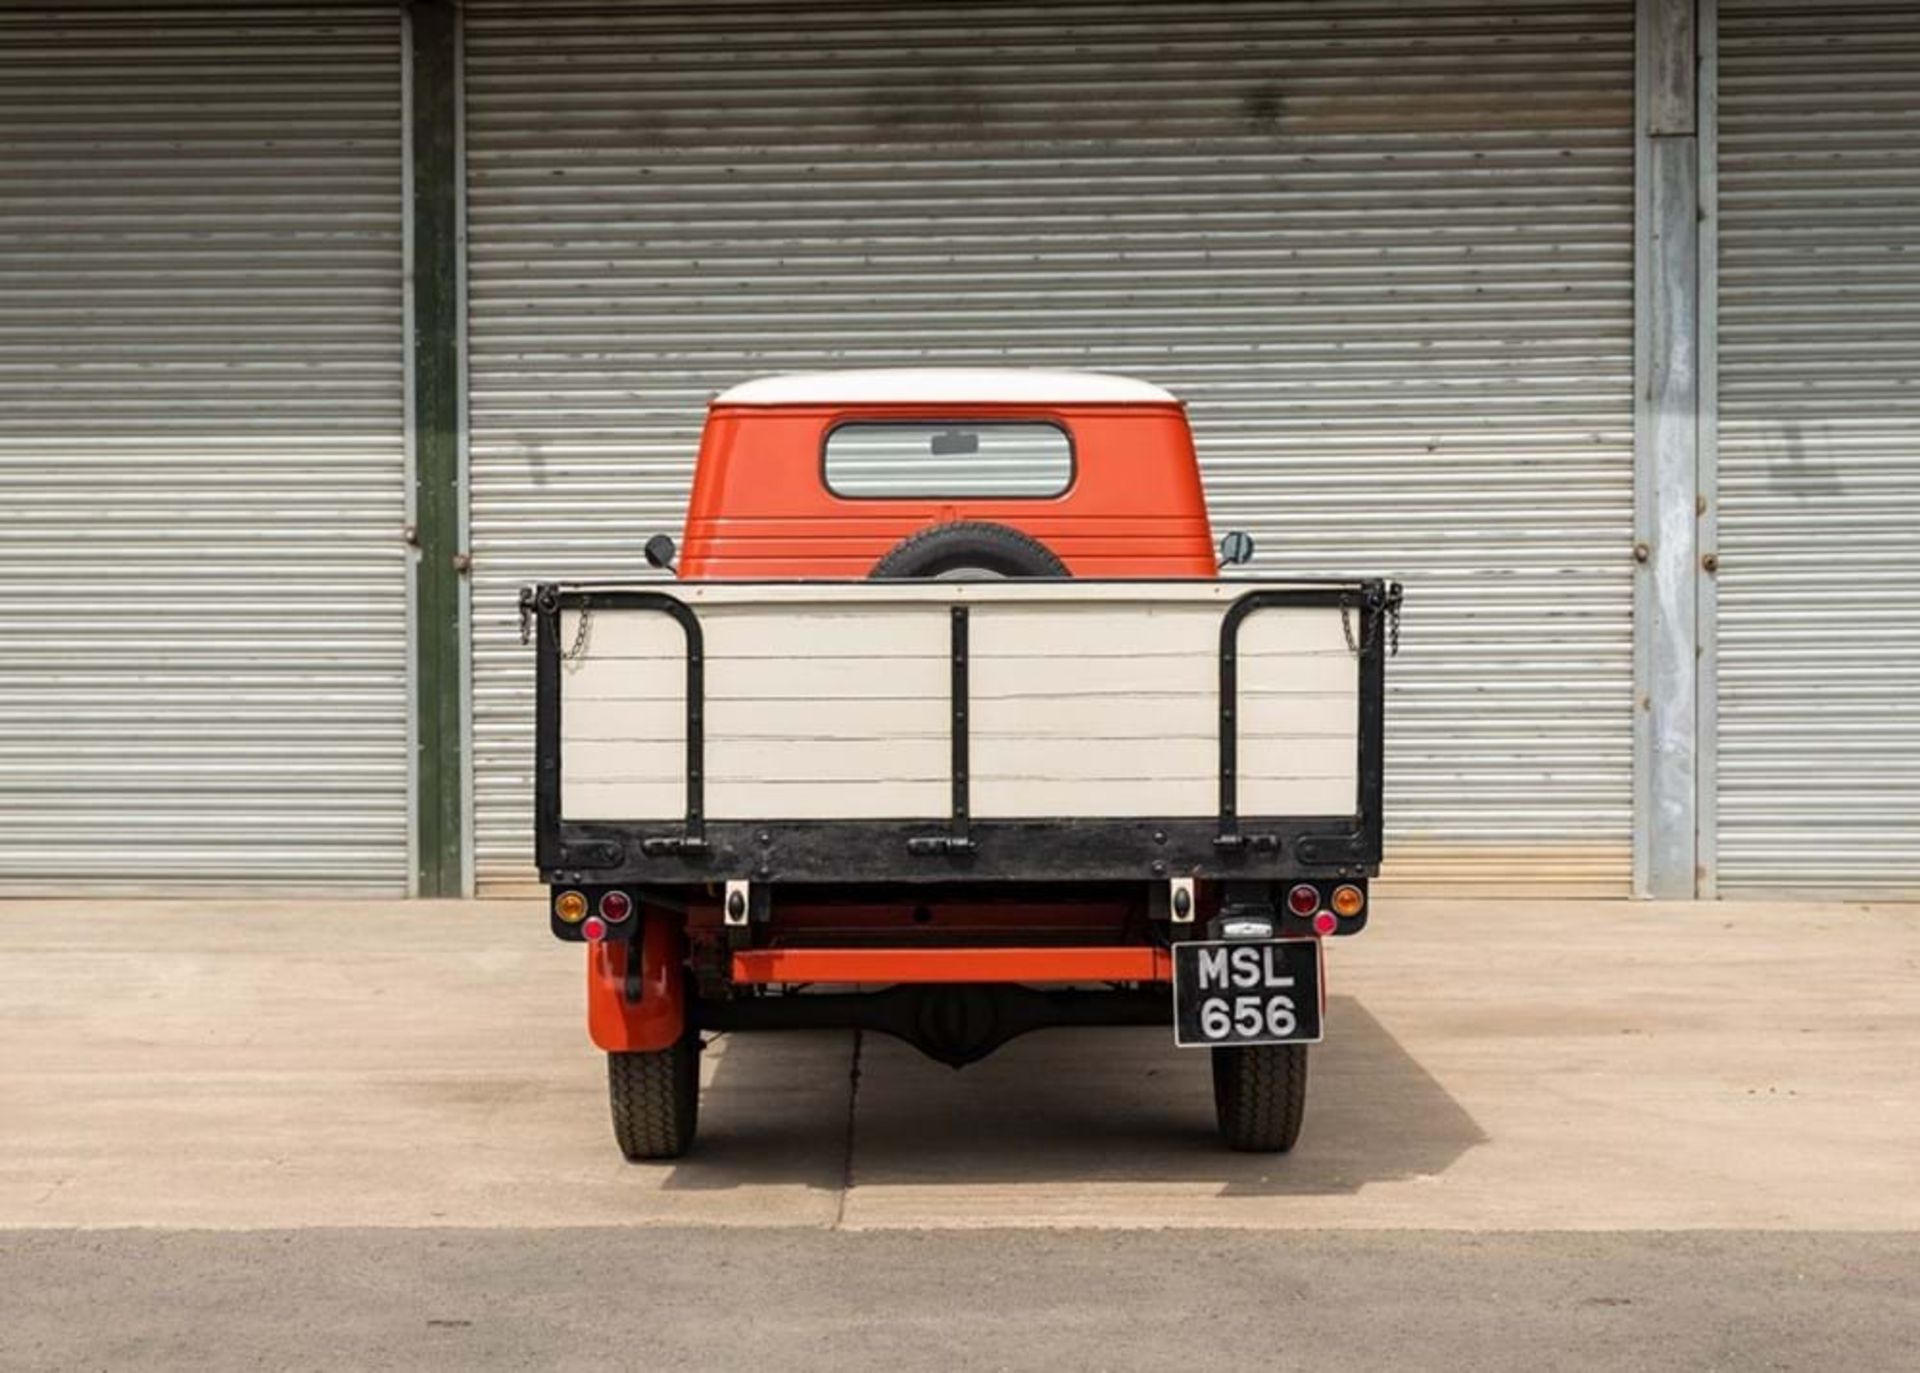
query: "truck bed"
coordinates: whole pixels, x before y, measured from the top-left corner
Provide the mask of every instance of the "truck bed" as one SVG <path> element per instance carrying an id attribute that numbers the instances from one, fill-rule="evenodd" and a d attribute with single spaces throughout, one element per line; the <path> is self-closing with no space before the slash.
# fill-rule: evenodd
<path id="1" fill-rule="evenodd" d="M 671 885 L 734 878 L 796 882 L 1196 876 L 1282 877 L 1336 865 L 1369 871 L 1378 862 L 1384 622 L 1399 590 L 1379 581 L 1076 581 L 552 584 L 528 591 L 527 606 L 538 627 L 537 855 L 549 881 L 612 880 Z"/>

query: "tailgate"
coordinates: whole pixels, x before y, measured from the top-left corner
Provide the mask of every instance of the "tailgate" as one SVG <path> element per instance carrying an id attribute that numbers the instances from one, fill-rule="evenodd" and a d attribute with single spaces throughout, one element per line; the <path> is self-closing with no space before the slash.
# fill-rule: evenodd
<path id="1" fill-rule="evenodd" d="M 961 877 L 1285 876 L 1305 866 L 1378 863 L 1385 624 L 1399 590 L 1382 582 L 928 582 L 545 585 L 529 595 L 538 623 L 538 833 L 540 864 L 555 879 L 590 870 L 640 881 L 706 881 L 724 875 L 807 881 Z"/>

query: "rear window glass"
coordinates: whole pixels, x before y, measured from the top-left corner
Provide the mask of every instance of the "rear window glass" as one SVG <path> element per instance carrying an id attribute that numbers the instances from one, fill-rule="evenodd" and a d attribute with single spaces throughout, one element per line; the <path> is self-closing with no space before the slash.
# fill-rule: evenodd
<path id="1" fill-rule="evenodd" d="M 826 440 L 824 462 L 825 483 L 834 494 L 847 497 L 981 497 L 1044 498 L 1062 494 L 1073 481 L 1073 452 L 1067 432 L 1056 424 L 1040 422 L 874 422 L 845 423 L 830 430 Z"/>

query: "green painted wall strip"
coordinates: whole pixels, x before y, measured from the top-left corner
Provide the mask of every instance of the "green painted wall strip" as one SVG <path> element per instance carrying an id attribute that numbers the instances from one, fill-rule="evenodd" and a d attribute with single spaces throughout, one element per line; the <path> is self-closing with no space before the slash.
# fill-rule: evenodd
<path id="1" fill-rule="evenodd" d="M 415 808 L 418 895 L 458 896 L 463 886 L 460 621 L 462 558 L 459 465 L 460 408 L 458 314 L 459 207 L 457 145 L 458 27 L 454 7 L 445 0 L 415 0 L 411 5 L 411 116 L 413 279 L 414 506 L 419 550 L 415 572 L 415 678 L 418 757 Z"/>

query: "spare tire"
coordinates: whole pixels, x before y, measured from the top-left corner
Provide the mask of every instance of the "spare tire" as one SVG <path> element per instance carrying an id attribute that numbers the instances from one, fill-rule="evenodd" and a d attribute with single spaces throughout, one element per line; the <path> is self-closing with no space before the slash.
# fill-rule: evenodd
<path id="1" fill-rule="evenodd" d="M 1042 543 L 1011 527 L 987 522 L 955 522 L 926 528 L 902 540 L 873 566 L 869 579 L 959 579 L 971 576 L 1014 578 L 1066 578 L 1072 575 L 1060 558 Z"/>

